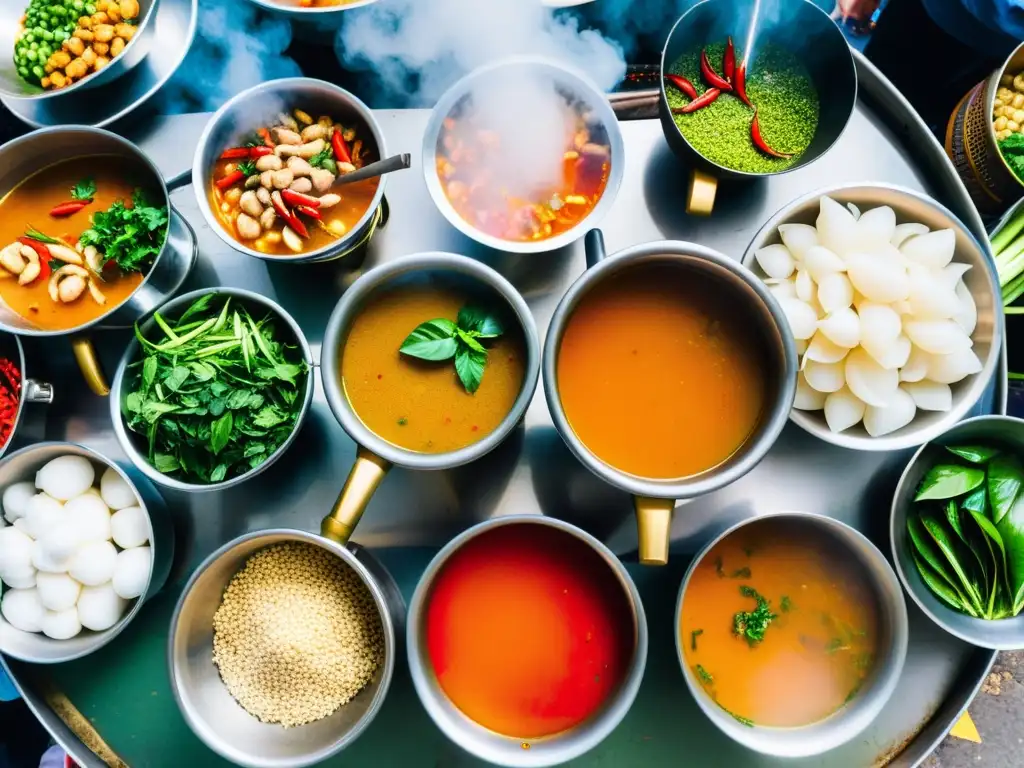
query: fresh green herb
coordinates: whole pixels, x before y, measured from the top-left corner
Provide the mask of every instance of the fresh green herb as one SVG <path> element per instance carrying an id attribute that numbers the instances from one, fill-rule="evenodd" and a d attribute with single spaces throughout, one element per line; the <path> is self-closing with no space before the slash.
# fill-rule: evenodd
<path id="1" fill-rule="evenodd" d="M 697 675 L 702 684 L 707 685 L 713 684 L 713 677 L 701 664 L 697 664 L 694 668 Z"/>
<path id="2" fill-rule="evenodd" d="M 988 465 L 986 485 L 988 492 L 988 499 L 992 511 L 993 521 L 998 525 L 1010 510 L 1020 493 L 1024 476 L 1024 470 L 1019 459 L 1011 454 L 1003 454 L 995 457 Z"/>
<path id="3" fill-rule="evenodd" d="M 999 453 L 999 449 L 986 446 L 974 445 L 967 446 L 946 446 L 946 450 L 974 464 L 985 464 Z"/>
<path id="4" fill-rule="evenodd" d="M 731 574 L 731 578 L 743 578 L 747 579 L 751 578 L 751 569 L 748 567 L 743 567 L 736 570 Z"/>
<path id="5" fill-rule="evenodd" d="M 753 611 L 740 611 L 734 615 L 733 630 L 734 634 L 744 639 L 752 647 L 764 640 L 764 634 L 769 625 L 778 616 L 770 610 L 770 603 L 753 588 L 743 584 L 740 588 L 741 595 L 755 600 L 756 606 Z"/>
<path id="6" fill-rule="evenodd" d="M 791 600 L 789 596 L 783 595 L 780 600 L 780 610 L 784 613 L 788 612 L 792 609 L 792 604 Z"/>
<path id="7" fill-rule="evenodd" d="M 78 182 L 71 190 L 71 199 L 78 201 L 84 201 L 91 202 L 96 194 L 97 188 L 93 178 L 87 178 Z"/>
<path id="8" fill-rule="evenodd" d="M 49 236 L 30 226 L 26 230 L 26 236 L 30 238 L 46 244 L 65 244 L 61 240 Z"/>
<path id="9" fill-rule="evenodd" d="M 727 711 L 729 715 L 743 725 L 750 727 L 754 727 L 755 724 L 753 720 L 739 715 L 732 712 Z"/>
<path id="10" fill-rule="evenodd" d="M 696 629 L 691 632 L 691 648 L 692 652 L 697 650 L 697 638 L 704 633 L 703 629 Z"/>
<path id="11" fill-rule="evenodd" d="M 128 428 L 146 439 L 148 460 L 159 471 L 190 483 L 214 483 L 241 475 L 265 462 L 292 434 L 308 382 L 308 368 L 297 347 L 285 339 L 276 318 L 270 314 L 256 320 L 245 307 L 233 304 L 232 298 L 210 293 L 193 302 L 174 323 L 157 312 L 153 318 L 159 332 L 148 338 L 137 324 L 134 332 L 142 350 L 141 359 L 131 366 L 134 378 L 122 409 Z"/>
<path id="12" fill-rule="evenodd" d="M 133 194 L 131 206 L 127 206 L 124 201 L 118 200 L 106 210 L 93 214 L 92 226 L 80 235 L 79 242 L 82 246 L 94 245 L 107 262 L 113 261 L 123 272 L 141 271 L 153 261 L 163 247 L 168 227 L 168 210 L 166 206 L 152 206 L 141 189 L 136 189 Z"/>
<path id="13" fill-rule="evenodd" d="M 842 638 L 833 638 L 826 644 L 825 651 L 830 655 L 842 650 L 847 650 L 849 647 Z"/>
<path id="14" fill-rule="evenodd" d="M 398 426 L 403 426 L 407 425 L 408 421 L 405 417 L 400 417 L 397 421 Z"/>
<path id="15" fill-rule="evenodd" d="M 1004 158 L 1011 169 L 1021 182 L 1024 183 L 1024 135 L 1017 133 L 1013 133 L 998 142 L 999 149 Z"/>
<path id="16" fill-rule="evenodd" d="M 914 500 L 919 501 L 934 499 L 940 500 L 956 497 L 967 493 L 982 484 L 985 480 L 985 470 L 978 467 L 949 464 L 938 464 L 930 468 L 921 482 Z"/>
<path id="17" fill-rule="evenodd" d="M 483 308 L 469 305 L 460 309 L 456 322 L 443 318 L 427 321 L 416 327 L 403 342 L 400 348 L 401 353 L 424 360 L 443 361 L 454 358 L 456 372 L 466 391 L 471 394 L 476 392 L 481 382 L 487 362 L 487 350 L 479 340 L 496 338 L 505 331 L 499 320 Z"/>
<path id="18" fill-rule="evenodd" d="M 743 551 L 748 558 L 752 557 L 754 553 L 754 548 L 748 545 L 743 547 Z"/>
<path id="19" fill-rule="evenodd" d="M 844 701 L 842 706 L 845 706 L 851 702 L 856 697 L 860 690 L 862 686 L 862 682 L 858 682 L 854 687 L 847 695 Z"/>
<path id="20" fill-rule="evenodd" d="M 309 159 L 310 165 L 316 168 L 322 168 L 330 171 L 333 173 L 337 173 L 337 166 L 333 151 L 329 141 L 323 150 Z"/>
<path id="21" fill-rule="evenodd" d="M 247 160 L 240 163 L 236 166 L 236 169 L 241 172 L 247 177 L 257 174 L 257 168 L 255 162 Z"/>
<path id="22" fill-rule="evenodd" d="M 724 571 L 724 564 L 722 559 L 719 555 L 714 561 L 716 572 L 719 578 L 724 578 L 726 575 Z"/>

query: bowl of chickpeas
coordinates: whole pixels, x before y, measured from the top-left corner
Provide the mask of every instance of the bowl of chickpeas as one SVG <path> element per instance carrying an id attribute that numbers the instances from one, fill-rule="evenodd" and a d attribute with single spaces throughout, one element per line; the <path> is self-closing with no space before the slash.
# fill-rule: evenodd
<path id="1" fill-rule="evenodd" d="M 72 91 L 108 84 L 137 66 L 148 53 L 154 26 L 151 22 L 160 0 L 0 0 L 0 92 L 0 96 L 17 99 L 42 99 L 55 97 Z"/>

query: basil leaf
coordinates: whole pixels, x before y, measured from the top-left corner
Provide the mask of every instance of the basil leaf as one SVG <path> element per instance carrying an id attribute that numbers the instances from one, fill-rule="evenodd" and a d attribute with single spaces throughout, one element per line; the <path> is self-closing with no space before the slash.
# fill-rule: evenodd
<path id="1" fill-rule="evenodd" d="M 144 362 L 142 368 L 142 386 L 144 394 L 148 392 L 155 380 L 158 367 L 158 360 L 154 357 L 147 357 Z"/>
<path id="2" fill-rule="evenodd" d="M 986 463 L 999 453 L 998 449 L 990 447 L 977 445 L 972 445 L 968 446 L 945 446 L 946 450 L 964 459 L 969 462 L 977 464 L 982 464 Z"/>
<path id="3" fill-rule="evenodd" d="M 486 310 L 476 305 L 468 305 L 460 309 L 457 318 L 458 326 L 468 332 L 474 332 L 477 338 L 493 338 L 499 336 L 503 333 L 503 327 L 500 321 Z"/>
<path id="4" fill-rule="evenodd" d="M 985 487 L 980 487 L 972 492 L 962 500 L 962 506 L 964 510 L 975 512 L 982 514 L 986 514 L 987 506 L 987 493 Z"/>
<path id="5" fill-rule="evenodd" d="M 993 520 L 997 525 L 1010 510 L 1019 495 L 1024 477 L 1024 468 L 1016 456 L 1003 454 L 994 458 L 988 466 L 987 482 L 988 496 Z"/>
<path id="6" fill-rule="evenodd" d="M 923 512 L 921 516 L 921 523 L 945 558 L 960 584 L 965 595 L 979 614 L 983 613 L 980 593 L 970 571 L 970 567 L 962 560 L 953 541 L 937 517 L 928 512 Z"/>
<path id="7" fill-rule="evenodd" d="M 409 356 L 427 360 L 438 361 L 450 359 L 455 355 L 458 348 L 458 344 L 455 338 L 456 330 L 455 324 L 444 318 L 440 318 L 422 323 L 409 334 L 400 347 L 400 352 Z"/>
<path id="8" fill-rule="evenodd" d="M 967 544 L 961 525 L 957 504 L 955 500 L 951 499 L 946 502 L 945 509 L 946 518 L 951 528 L 964 543 Z"/>
<path id="9" fill-rule="evenodd" d="M 481 382 L 486 362 L 486 354 L 465 346 L 460 346 L 455 356 L 455 368 L 460 380 L 468 393 L 472 394 L 476 392 Z"/>
<path id="10" fill-rule="evenodd" d="M 920 575 L 928 588 L 938 597 L 952 608 L 961 612 L 970 612 L 967 605 L 963 602 L 962 597 L 939 577 L 927 564 L 915 550 L 912 555 Z"/>
<path id="11" fill-rule="evenodd" d="M 922 481 L 914 501 L 933 499 L 946 499 L 966 494 L 983 483 L 985 479 L 985 471 L 979 468 L 948 464 L 938 464 L 930 468 Z"/>
<path id="12" fill-rule="evenodd" d="M 486 354 L 486 350 L 479 341 L 460 328 L 456 329 L 458 338 L 466 345 L 475 351 Z"/>
<path id="13" fill-rule="evenodd" d="M 154 454 L 154 466 L 157 471 L 166 474 L 176 471 L 179 467 L 179 462 L 173 455 L 158 452 Z"/>
<path id="14" fill-rule="evenodd" d="M 216 466 L 210 475 L 210 482 L 213 483 L 221 482 L 225 479 L 227 472 L 227 464 L 221 463 Z"/>
<path id="15" fill-rule="evenodd" d="M 228 443 L 233 429 L 233 415 L 231 411 L 226 411 L 224 414 L 211 423 L 210 446 L 211 450 L 215 455 L 220 453 L 224 449 Z"/>
<path id="16" fill-rule="evenodd" d="M 1009 511 L 996 526 L 1004 544 L 1007 561 L 1007 571 L 1010 590 L 1010 599 L 1013 615 L 1017 615 L 1024 606 L 1024 498 L 1018 498 Z"/>
<path id="17" fill-rule="evenodd" d="M 925 529 L 917 514 L 911 512 L 907 518 L 907 529 L 914 550 L 918 553 L 922 560 L 926 563 L 950 586 L 957 590 L 957 581 L 948 568 L 942 555 Z"/>

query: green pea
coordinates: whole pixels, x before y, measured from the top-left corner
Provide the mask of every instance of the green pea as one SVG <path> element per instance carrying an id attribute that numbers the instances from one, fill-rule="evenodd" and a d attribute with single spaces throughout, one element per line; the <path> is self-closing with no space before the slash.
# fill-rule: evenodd
<path id="1" fill-rule="evenodd" d="M 26 44 L 33 42 L 36 38 L 34 31 L 29 31 L 24 37 L 23 39 Z"/>
<path id="2" fill-rule="evenodd" d="M 32 73 L 41 80 L 45 75 L 45 71 L 42 66 L 37 65 L 32 68 Z"/>
<path id="3" fill-rule="evenodd" d="M 31 62 L 35 62 L 37 59 L 37 53 L 35 49 L 31 49 L 27 51 L 26 50 L 25 55 L 26 59 Z"/>
<path id="4" fill-rule="evenodd" d="M 41 34 L 43 40 L 47 42 L 52 42 L 54 39 L 54 33 L 47 30 L 43 30 Z"/>
<path id="5" fill-rule="evenodd" d="M 85 5 L 84 0 L 72 0 L 71 6 L 77 11 L 82 11 Z"/>
<path id="6" fill-rule="evenodd" d="M 19 66 L 17 70 L 20 76 L 25 79 L 30 79 L 30 71 L 28 67 L 24 66 Z"/>
<path id="7" fill-rule="evenodd" d="M 84 9 L 86 14 L 91 16 L 92 14 L 96 13 L 96 8 L 94 4 L 90 3 L 86 3 Z"/>
<path id="8" fill-rule="evenodd" d="M 53 48 L 47 45 L 40 46 L 39 52 L 40 58 L 44 61 L 49 59 L 53 52 Z"/>

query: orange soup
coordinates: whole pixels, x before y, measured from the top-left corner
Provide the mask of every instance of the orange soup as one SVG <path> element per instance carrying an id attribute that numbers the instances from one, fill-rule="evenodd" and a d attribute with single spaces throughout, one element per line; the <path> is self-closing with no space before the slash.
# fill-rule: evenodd
<path id="1" fill-rule="evenodd" d="M 642 477 L 665 479 L 696 475 L 726 461 L 747 439 L 758 425 L 766 400 L 765 368 L 757 334 L 748 319 L 737 313 L 728 294 L 716 281 L 677 267 L 657 265 L 630 269 L 602 282 L 584 296 L 569 318 L 558 353 L 556 372 L 561 403 L 571 428 L 592 453 L 617 469 Z"/>
<path id="2" fill-rule="evenodd" d="M 341 373 L 345 394 L 360 420 L 374 433 L 399 447 L 426 453 L 439 453 L 457 450 L 475 442 L 494 431 L 507 416 L 520 393 L 525 373 L 526 352 L 519 324 L 507 317 L 502 335 L 481 341 L 486 345 L 486 364 L 476 392 L 469 393 L 460 380 L 452 360 L 421 360 L 400 352 L 403 342 L 421 323 L 440 318 L 456 322 L 461 309 L 471 302 L 467 296 L 455 290 L 437 286 L 421 285 L 395 289 L 372 297 L 352 324 L 341 355 Z"/>
<path id="3" fill-rule="evenodd" d="M 134 168 L 122 157 L 91 156 L 65 161 L 39 171 L 8 193 L 0 203 L 0 297 L 12 310 L 41 330 L 68 330 L 98 318 L 124 302 L 140 284 L 163 245 L 167 227 L 167 207 L 152 191 L 137 186 L 147 175 L 142 168 Z"/>
<path id="4" fill-rule="evenodd" d="M 808 725 L 829 716 L 851 700 L 873 667 L 878 640 L 878 603 L 861 566 L 829 536 L 793 522 L 768 520 L 744 527 L 715 546 L 696 567 L 683 598 L 680 638 L 688 672 L 723 708 L 739 720 L 765 726 L 792 727 Z"/>
<path id="5" fill-rule="evenodd" d="M 570 728 L 589 718 L 620 686 L 634 652 L 635 624 L 624 589 L 608 565 L 594 551 L 571 534 L 546 526 L 522 522 L 494 528 L 469 541 L 445 562 L 428 597 L 425 625 L 428 654 L 439 684 L 455 706 L 476 723 L 504 735 L 523 739 L 544 737 Z"/>

